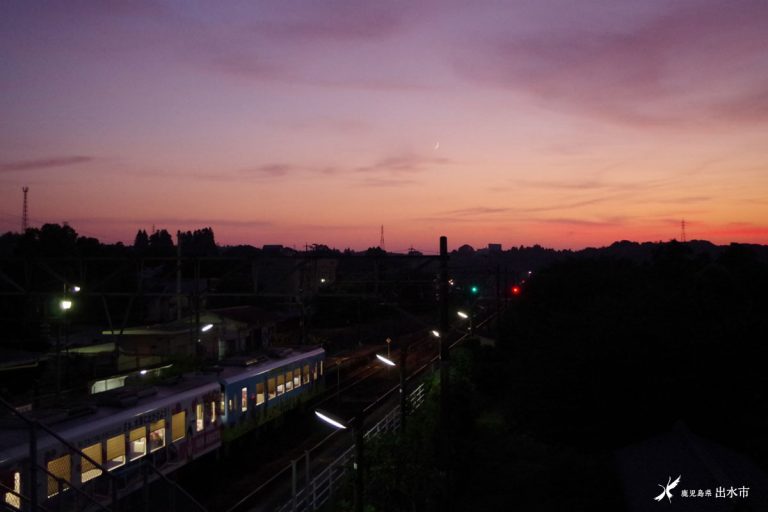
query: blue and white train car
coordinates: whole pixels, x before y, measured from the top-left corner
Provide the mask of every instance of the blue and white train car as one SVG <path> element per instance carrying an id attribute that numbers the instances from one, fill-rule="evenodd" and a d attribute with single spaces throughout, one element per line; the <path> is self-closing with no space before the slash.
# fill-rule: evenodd
<path id="1" fill-rule="evenodd" d="M 50 510 L 81 510 L 94 499 L 106 503 L 116 494 L 122 496 L 141 486 L 143 481 L 142 463 L 148 463 L 162 473 L 172 472 L 193 459 L 218 448 L 225 442 L 279 415 L 320 389 L 325 354 L 323 348 L 281 349 L 246 366 L 224 368 L 217 374 L 186 374 L 172 385 L 151 388 L 155 392 L 121 393 L 119 401 L 96 403 L 78 410 L 88 413 L 69 418 L 62 410 L 57 418 L 28 414 L 67 442 L 62 442 L 41 428 L 37 428 L 36 442 L 37 448 L 33 465 L 30 448 L 30 430 L 23 422 L 6 422 L 0 425 L 0 509 L 28 510 L 32 492 L 36 495 L 39 504 Z M 31 489 L 31 467 L 37 467 L 37 489 Z"/>
<path id="2" fill-rule="evenodd" d="M 290 349 L 284 349 L 273 358 L 264 358 L 245 368 L 228 367 L 220 375 L 222 398 L 221 414 L 225 440 L 230 440 L 278 416 L 286 410 L 294 407 L 299 403 L 321 389 L 321 381 L 324 371 L 325 350 L 318 347 L 310 348 L 299 347 Z"/>
<path id="3" fill-rule="evenodd" d="M 217 409 L 220 399 L 220 387 L 214 375 L 187 375 L 172 386 L 165 386 L 132 394 L 123 393 L 118 400 L 79 409 L 89 413 L 69 419 L 64 411 L 58 416 L 39 417 L 39 421 L 67 443 L 62 442 L 42 428 L 36 430 L 37 453 L 36 458 L 38 489 L 30 489 L 30 427 L 17 422 L 16 428 L 3 427 L 0 439 L 0 481 L 5 488 L 3 504 L 8 508 L 22 508 L 22 499 L 18 495 L 29 497 L 35 491 L 39 503 L 47 508 L 75 509 L 88 496 L 107 499 L 114 495 L 112 487 L 116 486 L 118 491 L 125 492 L 142 484 L 141 463 L 147 461 L 160 471 L 167 473 L 176 469 L 192 458 L 221 447 L 220 422 Z M 108 477 L 102 476 L 105 471 L 113 474 Z"/>

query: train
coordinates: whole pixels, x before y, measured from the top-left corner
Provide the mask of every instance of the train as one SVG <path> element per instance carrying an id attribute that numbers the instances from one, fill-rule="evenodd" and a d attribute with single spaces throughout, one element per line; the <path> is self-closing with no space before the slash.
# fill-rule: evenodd
<path id="1" fill-rule="evenodd" d="M 90 395 L 90 403 L 70 411 L 56 420 L 40 421 L 45 426 L 34 429 L 34 443 L 30 449 L 33 428 L 27 423 L 6 418 L 0 429 L 0 490 L 3 494 L 2 506 L 9 510 L 28 510 L 33 492 L 39 504 L 50 510 L 84 509 L 87 502 L 104 503 L 118 495 L 123 496 L 146 484 L 149 463 L 157 473 L 168 474 L 201 456 L 221 448 L 240 436 L 279 417 L 321 391 L 324 372 L 325 350 L 319 347 L 277 348 L 252 358 L 238 360 L 231 366 L 220 366 L 210 371 L 184 374 L 170 384 L 141 388 L 136 391 Z M 32 489 L 32 468 L 36 468 L 36 489 Z"/>

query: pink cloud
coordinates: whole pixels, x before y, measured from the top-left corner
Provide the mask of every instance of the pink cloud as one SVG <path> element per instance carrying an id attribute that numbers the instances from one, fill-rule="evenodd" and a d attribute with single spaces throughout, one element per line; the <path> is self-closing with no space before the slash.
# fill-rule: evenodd
<path id="1" fill-rule="evenodd" d="M 37 170 L 69 166 L 88 163 L 94 160 L 94 157 L 88 156 L 77 156 L 52 157 L 3 163 L 0 163 L 0 172 L 10 172 L 32 170 Z"/>
<path id="2" fill-rule="evenodd" d="M 638 126 L 676 125 L 717 121 L 719 115 L 746 122 L 765 122 L 768 102 L 768 51 L 764 37 L 768 30 L 768 4 L 761 1 L 746 1 L 738 5 L 710 3 L 685 4 L 631 30 L 620 32 L 579 30 L 568 32 L 544 33 L 537 37 L 504 36 L 481 44 L 481 48 L 473 48 L 472 59 L 458 60 L 457 67 L 460 72 L 476 80 L 526 92 L 538 98 L 544 106 L 583 112 L 617 122 Z"/>

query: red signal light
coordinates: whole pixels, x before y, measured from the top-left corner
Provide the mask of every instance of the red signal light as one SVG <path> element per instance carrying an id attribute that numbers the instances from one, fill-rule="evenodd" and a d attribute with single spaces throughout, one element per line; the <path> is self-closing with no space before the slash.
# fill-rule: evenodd
<path id="1" fill-rule="evenodd" d="M 511 290 L 513 295 L 518 296 L 516 295 L 520 295 L 521 291 L 521 289 L 520 287 L 516 285 L 517 286 L 513 286 Z"/>

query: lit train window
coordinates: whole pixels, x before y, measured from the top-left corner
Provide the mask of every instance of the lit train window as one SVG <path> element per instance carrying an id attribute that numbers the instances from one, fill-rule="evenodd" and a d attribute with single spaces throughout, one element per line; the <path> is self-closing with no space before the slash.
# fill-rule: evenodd
<path id="1" fill-rule="evenodd" d="M 302 385 L 301 378 L 301 368 L 297 368 L 294 370 L 293 379 L 294 387 L 297 388 L 301 386 Z"/>
<path id="2" fill-rule="evenodd" d="M 308 364 L 303 367 L 303 380 L 304 384 L 306 384 L 310 382 L 310 367 Z"/>
<path id="3" fill-rule="evenodd" d="M 258 405 L 263 404 L 265 400 L 264 387 L 264 383 L 257 383 L 256 388 L 256 405 Z"/>
<path id="4" fill-rule="evenodd" d="M 320 362 L 320 375 L 322 376 L 324 373 L 324 362 L 322 359 Z"/>
<path id="5" fill-rule="evenodd" d="M 140 427 L 130 431 L 129 436 L 129 460 L 132 461 L 137 459 L 146 455 L 147 451 L 146 432 L 146 427 Z"/>
<path id="6" fill-rule="evenodd" d="M 21 491 L 21 476 L 19 471 L 13 472 L 13 477 L 12 490 L 15 492 L 6 492 L 4 500 L 6 504 L 14 508 L 19 509 L 21 504 L 21 500 L 19 495 Z"/>
<path id="7" fill-rule="evenodd" d="M 186 412 L 183 410 L 173 415 L 171 419 L 172 441 L 177 442 L 185 437 L 186 419 Z"/>
<path id="8" fill-rule="evenodd" d="M 124 465 L 126 461 L 125 456 L 125 438 L 124 434 L 120 434 L 120 435 L 107 439 L 106 446 L 106 460 L 105 467 L 110 471 L 116 468 Z"/>
<path id="9" fill-rule="evenodd" d="M 285 375 L 286 380 L 285 383 L 286 387 L 286 391 L 291 391 L 293 388 L 293 372 L 291 371 L 287 371 Z"/>
<path id="10" fill-rule="evenodd" d="M 313 380 L 316 381 L 318 380 L 318 366 L 316 362 L 313 366 Z"/>
<path id="11" fill-rule="evenodd" d="M 198 403 L 195 407 L 196 425 L 196 432 L 202 431 L 204 427 L 204 408 L 202 403 Z"/>
<path id="12" fill-rule="evenodd" d="M 276 382 L 275 378 L 271 378 L 269 379 L 268 380 L 268 399 L 272 399 L 276 397 Z"/>
<path id="13" fill-rule="evenodd" d="M 233 412 L 234 408 L 234 398 L 230 398 L 228 401 L 228 407 L 229 412 Z"/>
<path id="14" fill-rule="evenodd" d="M 247 409 L 247 400 L 248 398 L 247 393 L 247 389 L 248 388 L 244 387 L 241 390 L 241 411 L 246 413 Z"/>
<path id="15" fill-rule="evenodd" d="M 282 395 L 285 391 L 285 375 L 280 373 L 277 377 L 277 396 Z"/>
<path id="16" fill-rule="evenodd" d="M 216 420 L 216 402 L 212 400 L 211 405 L 211 413 L 210 424 L 214 424 Z"/>
<path id="17" fill-rule="evenodd" d="M 103 471 L 95 465 L 89 460 L 84 457 L 81 457 L 81 482 L 84 483 L 101 475 Z M 102 448 L 101 443 L 96 443 L 98 444 L 91 445 L 82 449 L 82 452 L 100 465 L 102 462 Z"/>
<path id="18" fill-rule="evenodd" d="M 225 397 L 222 393 L 220 401 L 220 407 L 219 411 L 220 415 L 224 415 L 226 411 L 225 408 Z"/>
<path id="19" fill-rule="evenodd" d="M 47 470 L 49 474 L 48 479 L 48 490 L 47 495 L 49 498 L 58 494 L 59 490 L 59 480 L 62 480 L 61 485 L 61 490 L 66 490 L 70 487 L 67 483 L 71 481 L 71 456 L 68 454 L 52 460 L 47 463 Z"/>
<path id="20" fill-rule="evenodd" d="M 161 419 L 156 422 L 151 423 L 149 428 L 150 432 L 149 443 L 150 453 L 151 453 L 165 446 L 166 433 L 165 426 L 165 419 Z"/>

